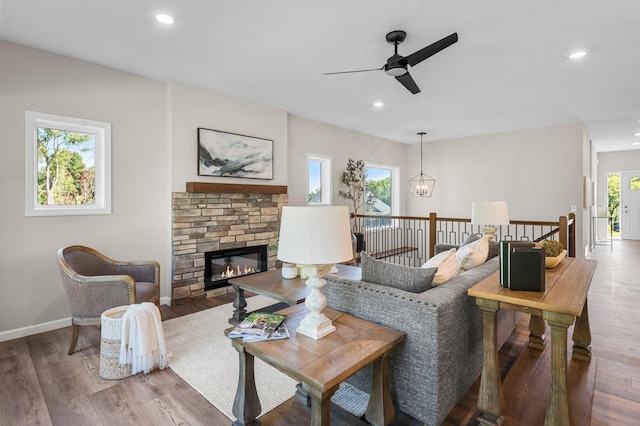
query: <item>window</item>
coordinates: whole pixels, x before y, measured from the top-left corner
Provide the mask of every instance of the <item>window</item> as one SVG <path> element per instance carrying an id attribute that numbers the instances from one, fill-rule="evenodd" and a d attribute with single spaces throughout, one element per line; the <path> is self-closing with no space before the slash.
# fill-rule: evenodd
<path id="1" fill-rule="evenodd" d="M 640 190 L 640 177 L 631 177 L 630 180 L 630 189 L 631 191 L 635 191 Z"/>
<path id="2" fill-rule="evenodd" d="M 111 214 L 110 179 L 110 123 L 106 123 L 29 111 L 25 112 L 26 176 L 25 215 L 32 216 Z"/>
<path id="3" fill-rule="evenodd" d="M 308 205 L 331 205 L 331 159 L 332 158 L 313 154 L 307 154 L 308 164 L 308 196 L 307 201 Z"/>
<path id="4" fill-rule="evenodd" d="M 397 215 L 399 212 L 399 168 L 385 165 L 367 163 L 365 166 L 366 176 L 366 188 L 368 201 L 365 205 L 365 214 L 370 215 L 384 216 Z M 392 226 L 391 219 L 376 219 L 368 218 L 365 225 L 371 227 L 382 226 Z"/>

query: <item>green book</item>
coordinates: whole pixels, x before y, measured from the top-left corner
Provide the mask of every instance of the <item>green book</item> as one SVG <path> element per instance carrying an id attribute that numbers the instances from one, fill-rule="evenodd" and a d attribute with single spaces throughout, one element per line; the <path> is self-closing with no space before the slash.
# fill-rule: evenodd
<path id="1" fill-rule="evenodd" d="M 500 285 L 506 288 L 510 288 L 511 270 L 511 255 L 516 247 L 530 248 L 534 246 L 534 242 L 524 241 L 503 240 L 499 242 L 499 269 Z"/>

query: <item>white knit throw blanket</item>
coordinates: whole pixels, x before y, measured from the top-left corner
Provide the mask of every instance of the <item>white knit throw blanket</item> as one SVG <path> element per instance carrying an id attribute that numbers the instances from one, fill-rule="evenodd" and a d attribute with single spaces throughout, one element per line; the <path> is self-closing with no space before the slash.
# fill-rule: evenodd
<path id="1" fill-rule="evenodd" d="M 132 364 L 132 375 L 142 371 L 146 374 L 157 367 L 163 370 L 167 365 L 167 355 L 160 313 L 156 305 L 152 303 L 145 302 L 141 304 L 130 304 L 122 317 L 122 330 L 120 356 L 119 360 L 120 364 Z"/>

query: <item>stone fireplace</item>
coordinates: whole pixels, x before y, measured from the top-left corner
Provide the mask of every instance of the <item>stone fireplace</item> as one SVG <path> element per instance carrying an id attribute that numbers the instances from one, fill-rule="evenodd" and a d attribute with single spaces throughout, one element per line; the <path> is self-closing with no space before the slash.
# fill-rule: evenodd
<path id="1" fill-rule="evenodd" d="M 236 185 L 193 182 L 187 184 L 186 192 L 172 192 L 172 304 L 182 304 L 196 299 L 220 295 L 233 290 L 226 282 L 213 286 L 205 282 L 205 253 L 209 252 L 242 249 L 248 248 L 250 252 L 259 247 L 266 252 L 266 269 L 275 268 L 276 251 L 270 249 L 278 237 L 282 207 L 288 204 L 287 186 L 263 185 Z"/>

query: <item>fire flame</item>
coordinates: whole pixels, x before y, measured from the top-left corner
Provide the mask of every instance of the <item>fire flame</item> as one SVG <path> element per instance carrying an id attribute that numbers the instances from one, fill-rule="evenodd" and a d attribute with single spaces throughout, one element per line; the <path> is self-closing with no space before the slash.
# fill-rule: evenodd
<path id="1" fill-rule="evenodd" d="M 226 271 L 221 274 L 221 278 L 225 279 L 226 278 L 231 278 L 231 277 L 243 275 L 255 272 L 255 269 L 246 265 L 242 267 L 238 264 L 235 271 L 231 266 L 227 266 Z"/>

